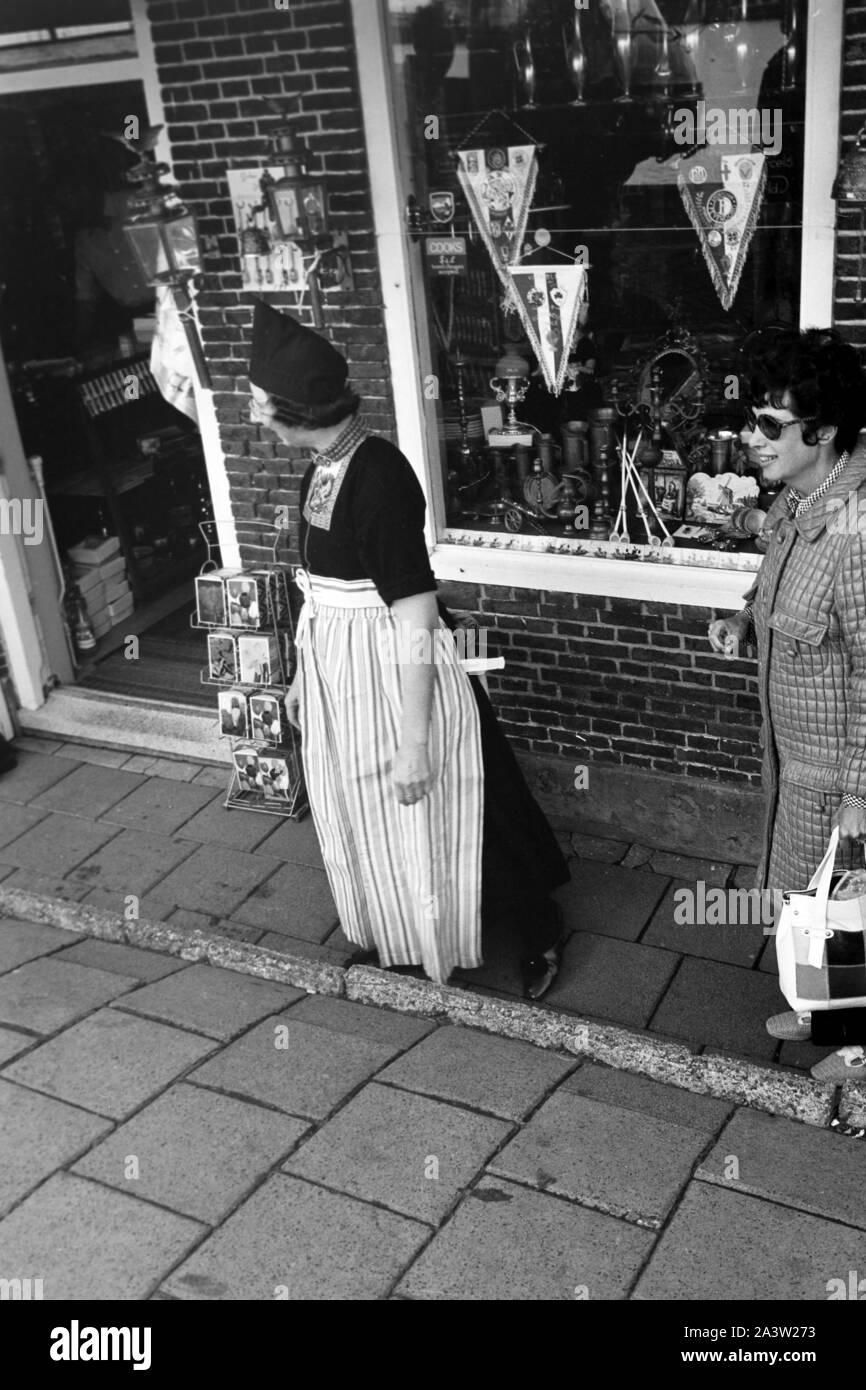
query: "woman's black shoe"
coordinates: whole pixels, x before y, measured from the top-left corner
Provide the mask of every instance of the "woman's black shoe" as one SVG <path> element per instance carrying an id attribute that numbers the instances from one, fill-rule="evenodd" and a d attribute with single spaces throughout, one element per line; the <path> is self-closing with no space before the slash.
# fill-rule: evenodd
<path id="1" fill-rule="evenodd" d="M 561 965 L 563 949 L 563 942 L 561 938 L 555 945 L 546 951 L 523 962 L 523 989 L 524 997 L 537 1000 L 543 997 L 555 981 Z"/>

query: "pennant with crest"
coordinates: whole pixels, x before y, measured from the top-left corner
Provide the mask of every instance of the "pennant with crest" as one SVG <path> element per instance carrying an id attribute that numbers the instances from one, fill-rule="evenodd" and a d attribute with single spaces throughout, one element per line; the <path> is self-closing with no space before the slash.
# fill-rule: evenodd
<path id="1" fill-rule="evenodd" d="M 706 147 L 682 163 L 677 181 L 683 204 L 696 232 L 715 288 L 723 308 L 729 311 L 736 295 L 763 200 L 766 182 L 766 156 L 761 152 L 751 151 L 740 153 Z"/>
<path id="2" fill-rule="evenodd" d="M 502 283 L 508 285 L 507 268 L 520 254 L 537 177 L 537 152 L 534 144 L 458 150 L 458 177 L 468 202 L 471 213 Z"/>
<path id="3" fill-rule="evenodd" d="M 539 363 L 548 391 L 559 396 L 564 383 L 570 350 L 578 323 L 580 307 L 587 294 L 587 266 L 575 264 L 508 265 L 507 270 L 513 286 L 512 303 L 519 314 Z"/>

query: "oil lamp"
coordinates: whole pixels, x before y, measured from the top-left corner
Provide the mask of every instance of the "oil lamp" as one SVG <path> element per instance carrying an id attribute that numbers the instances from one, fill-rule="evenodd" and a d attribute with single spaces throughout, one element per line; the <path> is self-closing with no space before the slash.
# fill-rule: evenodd
<path id="1" fill-rule="evenodd" d="M 533 427 L 522 423 L 516 418 L 516 406 L 523 401 L 529 388 L 529 363 L 517 354 L 508 352 L 496 363 L 496 374 L 489 382 L 497 401 L 508 405 L 508 416 L 504 426 L 490 430 L 488 438 L 492 447 L 506 448 L 517 445 L 531 447 L 534 435 Z"/>
<path id="2" fill-rule="evenodd" d="M 319 275 L 323 257 L 336 255 L 329 223 L 327 186 L 323 175 L 309 172 L 310 152 L 291 124 L 281 103 L 267 99 L 263 103 L 281 118 L 281 124 L 270 135 L 269 162 L 283 165 L 285 171 L 277 179 L 266 169 L 260 181 L 263 202 L 273 222 L 275 240 L 296 244 L 305 262 L 304 278 L 310 293 L 310 304 L 314 326 L 323 327 L 321 287 Z"/>
<path id="3" fill-rule="evenodd" d="M 148 284 L 155 287 L 164 286 L 171 290 L 185 333 L 199 382 L 205 389 L 211 389 L 211 381 L 198 333 L 190 290 L 194 278 L 201 270 L 201 250 L 194 216 L 180 200 L 178 188 L 162 183 L 169 170 L 167 165 L 156 161 L 152 145 L 161 127 L 154 127 L 147 132 L 140 142 L 123 141 L 127 148 L 139 155 L 139 162 L 125 174 L 127 181 L 138 186 L 137 195 L 129 201 L 131 214 L 124 224 L 123 229 Z"/>

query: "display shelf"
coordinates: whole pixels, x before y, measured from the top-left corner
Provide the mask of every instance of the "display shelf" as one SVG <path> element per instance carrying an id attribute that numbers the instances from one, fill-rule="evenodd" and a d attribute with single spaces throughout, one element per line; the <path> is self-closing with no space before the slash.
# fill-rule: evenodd
<path id="1" fill-rule="evenodd" d="M 251 735 L 222 734 L 222 721 L 218 720 L 220 735 L 230 739 L 232 750 L 232 771 L 224 802 L 225 808 L 254 811 L 284 819 L 301 819 L 308 810 L 300 751 L 300 737 L 291 724 L 280 729 L 281 743 L 270 744 Z M 272 638 L 276 644 L 275 670 L 280 678 L 266 683 L 243 681 L 235 677 L 219 679 L 212 676 L 209 664 L 199 670 L 200 683 L 223 691 L 238 690 L 246 701 L 256 694 L 272 697 L 275 702 L 282 703 L 290 686 L 288 675 L 292 659 L 295 633 L 291 613 L 286 605 L 280 613 L 275 579 L 267 584 L 268 618 L 259 626 L 200 622 L 197 611 L 190 615 L 190 629 L 212 635 L 216 633 L 230 634 L 234 639 L 243 636 Z M 289 777 L 284 796 L 270 796 L 246 784 L 252 780 L 235 760 L 237 753 L 250 748 L 249 761 L 255 764 L 254 777 L 273 776 L 273 762 L 286 765 L 277 774 Z M 277 568 L 276 552 L 281 538 L 280 529 L 260 521 L 257 529 L 273 529 L 272 569 L 258 565 L 239 568 L 226 577 L 260 577 L 269 572 L 275 576 L 286 568 Z M 199 574 L 213 573 L 217 567 L 213 558 L 214 544 L 207 529 L 216 523 L 203 523 L 200 528 L 208 549 L 208 556 Z M 248 729 L 253 722 L 247 705 L 245 717 Z"/>

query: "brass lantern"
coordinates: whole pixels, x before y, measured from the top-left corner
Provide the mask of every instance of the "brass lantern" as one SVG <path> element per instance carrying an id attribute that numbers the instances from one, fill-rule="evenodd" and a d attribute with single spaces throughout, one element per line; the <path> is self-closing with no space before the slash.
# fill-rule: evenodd
<path id="1" fill-rule="evenodd" d="M 267 168 L 260 179 L 262 200 L 273 226 L 275 240 L 292 243 L 298 247 L 305 264 L 305 282 L 310 294 L 310 304 L 314 326 L 323 327 L 322 298 L 319 270 L 332 269 L 336 251 L 335 241 L 329 225 L 327 185 L 323 176 L 309 171 L 310 153 L 300 137 L 293 129 L 283 104 L 267 97 L 262 102 L 270 111 L 280 115 L 282 121 L 270 136 L 269 163 L 283 166 L 282 174 L 275 178 Z"/>
<path id="2" fill-rule="evenodd" d="M 864 257 L 864 237 L 866 233 L 866 123 L 859 131 L 854 145 L 841 160 L 831 194 L 832 198 L 844 209 L 859 212 L 858 262 L 856 300 L 863 301 Z"/>
<path id="3" fill-rule="evenodd" d="M 201 250 L 194 216 L 179 200 L 176 187 L 163 185 L 162 179 L 169 171 L 167 165 L 156 162 L 152 152 L 155 139 L 162 127 L 153 127 L 138 141 L 120 140 L 128 149 L 139 156 L 139 162 L 125 174 L 127 181 L 138 186 L 137 196 L 131 200 L 131 214 L 124 223 L 124 232 L 149 285 L 167 287 L 171 292 L 182 323 L 199 383 L 206 389 L 211 389 L 212 383 L 197 329 L 189 287 L 196 274 L 201 271 Z"/>
<path id="4" fill-rule="evenodd" d="M 329 234 L 326 185 L 322 177 L 308 172 L 309 151 L 289 126 L 280 127 L 272 136 L 270 155 L 272 162 L 285 165 L 285 172 L 276 180 L 266 170 L 261 182 L 264 199 L 275 226 L 277 239 L 302 244 L 315 242 Z"/>
<path id="5" fill-rule="evenodd" d="M 180 203 L 171 202 L 165 193 L 161 192 L 156 197 L 147 200 L 147 209 L 132 215 L 123 226 L 126 236 L 150 286 L 171 285 L 176 281 L 201 271 L 201 253 L 194 216 Z"/>

